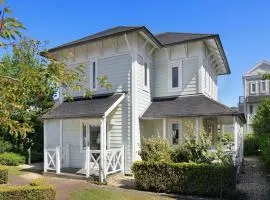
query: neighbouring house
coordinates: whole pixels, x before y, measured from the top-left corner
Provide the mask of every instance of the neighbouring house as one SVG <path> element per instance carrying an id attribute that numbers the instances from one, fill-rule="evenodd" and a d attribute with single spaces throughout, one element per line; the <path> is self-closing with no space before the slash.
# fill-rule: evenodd
<path id="1" fill-rule="evenodd" d="M 245 127 L 246 131 L 244 131 L 248 133 L 252 132 L 252 122 L 253 118 L 255 115 L 259 104 L 264 98 L 269 97 L 270 97 L 270 89 L 269 80 L 263 80 L 262 75 L 270 72 L 270 62 L 268 61 L 262 61 L 258 63 L 247 72 L 243 75 L 243 80 L 244 96 L 240 96 L 239 99 L 239 110 L 244 113 L 247 120 L 247 123 Z"/>
<path id="2" fill-rule="evenodd" d="M 66 168 L 73 169 L 78 173 L 82 173 L 88 176 L 98 174 L 97 169 L 101 169 L 100 176 L 104 179 L 109 174 L 117 172 L 131 173 L 130 167 L 134 161 L 139 160 L 140 143 L 143 137 L 160 136 L 168 139 L 171 144 L 181 144 L 183 141 L 184 123 L 191 120 L 198 135 L 200 129 L 204 128 L 215 143 L 218 134 L 222 132 L 222 125 L 233 125 L 234 145 L 233 153 L 240 163 L 242 159 L 243 127 L 245 120 L 244 115 L 218 102 L 218 95 L 217 76 L 230 74 L 230 69 L 219 36 L 215 34 L 201 34 L 168 32 L 155 35 L 143 26 L 130 27 L 118 26 L 48 50 L 58 59 L 70 58 L 64 62 L 71 67 L 84 63 L 87 67 L 86 85 L 95 92 L 91 100 L 82 99 L 83 92 L 74 92 L 74 101 L 66 101 L 59 95 L 56 107 L 43 116 L 44 122 L 44 171 L 54 170 L 58 173 L 64 172 Z M 110 91 L 100 88 L 96 78 L 102 75 L 107 75 L 112 86 Z"/>

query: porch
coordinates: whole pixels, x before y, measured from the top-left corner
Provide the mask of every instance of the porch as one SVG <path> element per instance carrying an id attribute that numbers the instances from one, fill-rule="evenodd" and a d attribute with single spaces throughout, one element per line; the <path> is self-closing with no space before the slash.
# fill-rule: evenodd
<path id="1" fill-rule="evenodd" d="M 236 110 L 227 107 L 203 95 L 189 95 L 191 96 L 186 96 L 170 98 L 155 99 L 140 119 L 141 134 L 141 138 L 148 138 L 152 136 L 166 138 L 171 145 L 181 145 L 184 141 L 184 135 L 189 133 L 187 124 L 191 125 L 196 138 L 198 140 L 200 131 L 204 130 L 211 139 L 212 143 L 211 151 L 215 151 L 218 140 L 225 135 L 231 138 L 230 146 L 227 150 L 230 155 L 232 156 L 235 166 L 238 166 L 238 171 L 242 164 L 243 156 L 243 139 L 244 131 L 243 127 L 246 122 L 244 115 Z"/>
<path id="2" fill-rule="evenodd" d="M 105 181 L 107 176 L 111 174 L 120 172 L 124 173 L 125 161 L 125 152 L 124 143 L 122 139 L 122 124 L 114 124 L 119 121 L 118 117 L 121 117 L 121 104 L 125 97 L 124 93 L 111 94 L 93 97 L 89 100 L 80 99 L 72 101 L 66 101 L 43 116 L 44 122 L 44 172 L 53 172 L 61 176 L 68 175 L 78 176 L 88 178 L 93 177 L 98 178 L 101 182 Z"/>

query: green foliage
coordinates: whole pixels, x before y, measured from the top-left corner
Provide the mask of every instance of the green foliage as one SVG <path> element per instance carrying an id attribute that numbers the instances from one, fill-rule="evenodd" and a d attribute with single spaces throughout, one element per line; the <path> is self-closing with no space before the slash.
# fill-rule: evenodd
<path id="1" fill-rule="evenodd" d="M 5 152 L 9 152 L 12 148 L 12 144 L 8 141 L 5 141 L 1 136 L 0 139 L 0 154 Z"/>
<path id="2" fill-rule="evenodd" d="M 21 164 L 24 164 L 25 162 L 25 157 L 15 153 L 2 153 L 4 154 L 0 154 L 0 164 L 3 165 L 13 166 L 17 166 Z"/>
<path id="3" fill-rule="evenodd" d="M 55 200 L 56 196 L 56 190 L 54 186 L 34 180 L 34 181 L 35 182 L 30 185 L 22 186 L 0 186 L 0 200 L 11 200 L 9 199 L 16 200 Z"/>
<path id="4" fill-rule="evenodd" d="M 249 133 L 244 135 L 244 155 L 247 156 L 258 155 L 259 151 L 258 152 L 259 148 L 259 141 L 258 136 L 254 135 L 256 134 Z"/>
<path id="5" fill-rule="evenodd" d="M 252 123 L 254 133 L 257 135 L 261 135 L 270 134 L 270 122 L 269 124 L 270 118 L 270 98 L 265 98 L 259 105 L 253 120 L 253 125 Z"/>
<path id="6" fill-rule="evenodd" d="M 0 165 L 0 184 L 6 184 L 8 181 L 8 168 L 5 166 Z"/>
<path id="7" fill-rule="evenodd" d="M 43 152 L 31 151 L 31 161 L 32 163 L 39 162 L 43 162 L 43 154 L 44 156 Z"/>
<path id="8" fill-rule="evenodd" d="M 261 135 L 257 136 L 257 138 L 259 149 L 259 155 L 260 155 L 262 160 L 264 161 L 266 165 L 270 166 L 270 138 L 269 134 L 264 134 L 266 135 Z"/>
<path id="9" fill-rule="evenodd" d="M 34 179 L 30 184 L 31 186 L 35 186 L 48 185 L 49 184 L 47 180 L 44 178 L 36 178 L 38 179 Z"/>
<path id="10" fill-rule="evenodd" d="M 160 137 L 152 137 L 148 139 L 143 139 L 143 140 L 139 154 L 144 161 L 153 161 L 151 162 L 160 161 L 170 161 L 171 159 L 171 148 L 167 140 Z"/>
<path id="11" fill-rule="evenodd" d="M 230 193 L 234 191 L 236 186 L 235 178 L 236 176 L 236 169 L 232 166 L 228 166 L 216 164 L 207 164 L 185 163 L 176 163 L 154 162 L 147 162 L 141 161 L 139 162 L 135 162 L 132 167 L 132 171 L 134 175 L 135 181 L 138 188 L 144 190 L 160 192 L 178 193 L 185 194 L 203 195 L 216 196 L 221 196 L 226 193 Z"/>

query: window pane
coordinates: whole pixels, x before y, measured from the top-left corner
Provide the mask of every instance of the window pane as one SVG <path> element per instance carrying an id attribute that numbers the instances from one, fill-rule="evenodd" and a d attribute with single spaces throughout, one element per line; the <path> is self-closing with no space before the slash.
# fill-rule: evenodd
<path id="1" fill-rule="evenodd" d="M 172 87 L 175 88 L 179 86 L 178 84 L 179 80 L 177 79 L 179 79 L 178 75 L 179 77 L 178 72 L 178 67 L 173 67 L 172 70 Z"/>
<path id="2" fill-rule="evenodd" d="M 86 126 L 83 122 L 82 129 L 82 144 L 84 150 L 87 144 L 86 131 Z"/>
<path id="3" fill-rule="evenodd" d="M 179 144 L 179 124 L 172 124 L 172 144 Z"/>
<path id="4" fill-rule="evenodd" d="M 147 63 L 144 63 L 144 85 L 147 86 L 148 84 L 148 68 Z"/>
<path id="5" fill-rule="evenodd" d="M 265 91 L 266 87 L 265 86 L 265 81 L 262 81 L 261 83 L 262 91 Z"/>
<path id="6" fill-rule="evenodd" d="M 100 127 L 98 126 L 89 126 L 90 134 L 90 149 L 93 150 L 100 150 Z"/>
<path id="7" fill-rule="evenodd" d="M 256 91 L 256 87 L 255 83 L 252 83 L 252 87 L 251 85 L 252 89 L 252 92 L 255 92 Z"/>
<path id="8" fill-rule="evenodd" d="M 250 114 L 253 114 L 253 105 L 251 105 L 249 106 Z"/>
<path id="9" fill-rule="evenodd" d="M 93 72 L 93 77 L 92 82 L 93 80 L 92 85 L 93 83 L 93 88 L 96 88 L 96 62 L 93 62 L 92 71 L 93 69 L 92 74 Z"/>

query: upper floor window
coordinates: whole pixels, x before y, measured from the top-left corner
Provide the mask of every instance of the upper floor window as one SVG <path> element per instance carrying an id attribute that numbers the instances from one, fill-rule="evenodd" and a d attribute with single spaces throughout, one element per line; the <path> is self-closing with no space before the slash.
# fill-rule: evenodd
<path id="1" fill-rule="evenodd" d="M 144 86 L 147 87 L 148 87 L 149 83 L 148 82 L 148 77 L 149 73 L 148 64 L 146 63 L 144 63 Z"/>
<path id="2" fill-rule="evenodd" d="M 250 82 L 250 93 L 254 93 L 252 94 L 256 93 L 256 82 Z"/>
<path id="3" fill-rule="evenodd" d="M 179 67 L 172 67 L 172 78 L 171 76 L 172 80 L 172 88 L 178 88 L 179 86 Z"/>
<path id="4" fill-rule="evenodd" d="M 92 62 L 91 78 L 92 80 L 91 79 L 92 85 L 92 89 L 96 89 L 97 87 L 97 82 L 96 84 L 97 80 L 97 65 L 95 60 L 94 62 Z"/>
<path id="5" fill-rule="evenodd" d="M 266 84 L 265 80 L 261 80 L 260 83 L 260 92 L 262 93 L 266 92 Z"/>

